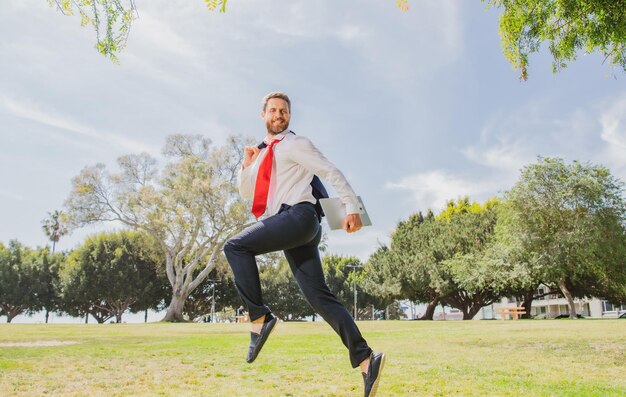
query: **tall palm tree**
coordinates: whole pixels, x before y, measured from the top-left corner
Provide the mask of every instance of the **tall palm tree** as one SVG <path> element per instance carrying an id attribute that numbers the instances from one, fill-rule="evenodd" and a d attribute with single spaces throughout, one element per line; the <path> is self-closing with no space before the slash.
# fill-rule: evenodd
<path id="1" fill-rule="evenodd" d="M 48 212 L 48 217 L 42 220 L 42 228 L 44 232 L 49 239 L 53 244 L 52 249 L 52 253 L 56 252 L 55 251 L 55 246 L 61 237 L 67 234 L 69 230 L 66 224 L 65 225 L 66 214 L 58 210 L 51 212 L 53 213 Z"/>
<path id="2" fill-rule="evenodd" d="M 42 228 L 44 232 L 49 239 L 53 243 L 52 248 L 52 254 L 55 253 L 56 244 L 62 236 L 68 234 L 69 230 L 67 223 L 67 218 L 66 214 L 56 209 L 53 213 L 48 212 L 48 217 L 42 220 Z M 45 310 L 46 310 L 45 317 L 45 323 L 47 324 L 49 319 L 50 307 L 56 307 L 56 293 L 54 292 L 55 288 L 51 278 L 49 281 L 49 291 L 52 297 L 44 298 L 46 299 Z M 49 273 L 51 269 L 47 269 L 47 273 Z M 47 300 L 52 298 L 52 301 Z"/>

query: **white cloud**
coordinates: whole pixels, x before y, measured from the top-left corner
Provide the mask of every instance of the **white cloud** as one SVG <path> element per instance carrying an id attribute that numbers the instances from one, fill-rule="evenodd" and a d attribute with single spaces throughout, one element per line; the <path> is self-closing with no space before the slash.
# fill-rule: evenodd
<path id="1" fill-rule="evenodd" d="M 626 95 L 617 101 L 599 117 L 600 122 L 602 126 L 601 138 L 611 146 L 615 146 L 619 149 L 626 151 Z M 624 157 L 626 160 L 626 152 L 624 152 Z"/>
<path id="2" fill-rule="evenodd" d="M 464 25 L 460 13 L 460 5 L 458 1 L 454 0 L 445 0 L 434 2 L 421 2 L 416 5 L 423 5 L 425 10 L 416 10 L 416 12 L 425 12 L 435 17 L 431 21 L 431 27 L 434 27 L 440 36 L 444 45 L 450 56 L 454 54 L 461 56 L 460 51 L 462 51 L 463 35 L 462 28 Z"/>
<path id="3" fill-rule="evenodd" d="M 97 137 L 96 133 L 92 132 L 85 126 L 78 123 L 71 119 L 62 117 L 61 115 L 55 114 L 41 110 L 39 106 L 33 103 L 28 103 L 25 101 L 20 101 L 4 96 L 0 96 L 0 106 L 4 107 L 6 110 L 14 116 L 50 126 L 90 137 Z"/>
<path id="4" fill-rule="evenodd" d="M 529 151 L 528 147 L 521 137 L 516 138 L 508 137 L 497 137 L 495 143 L 487 146 L 471 145 L 462 150 L 463 155 L 469 160 L 475 163 L 488 167 L 509 172 L 516 172 L 533 159 L 533 155 Z"/>
<path id="5" fill-rule="evenodd" d="M 444 208 L 447 200 L 468 196 L 472 199 L 479 200 L 487 197 L 488 194 L 495 194 L 493 181 L 474 181 L 467 179 L 463 179 L 448 172 L 443 170 L 433 170 L 425 172 L 407 176 L 396 182 L 387 182 L 384 188 L 391 189 L 407 190 L 412 193 L 418 208 L 429 208 L 435 210 Z"/>
<path id="6" fill-rule="evenodd" d="M 344 42 L 348 42 L 353 41 L 359 39 L 365 39 L 369 34 L 369 32 L 363 28 L 363 27 L 351 24 L 347 24 L 349 25 L 344 25 L 340 27 L 337 31 L 337 36 L 340 40 Z"/>
<path id="7" fill-rule="evenodd" d="M 102 145 L 103 142 L 107 144 L 134 151 L 144 151 L 153 154 L 159 154 L 158 149 L 150 145 L 145 144 L 120 135 L 99 132 L 94 129 L 75 120 L 71 117 L 66 116 L 47 109 L 44 110 L 40 105 L 31 101 L 18 100 L 2 95 L 0 98 L 0 108 L 4 108 L 12 116 L 28 120 L 58 129 L 63 130 L 90 139 L 94 145 Z M 79 140 L 78 145 L 83 144 Z"/>
<path id="8" fill-rule="evenodd" d="M 0 191 L 0 198 L 9 200 L 18 201 L 26 201 L 26 199 L 22 196 L 16 193 L 8 191 Z"/>
<path id="9" fill-rule="evenodd" d="M 358 50 L 362 58 L 366 60 L 371 74 L 379 78 L 384 78 L 388 88 L 405 95 L 405 91 L 415 95 L 416 84 L 422 87 L 442 68 L 454 63 L 463 57 L 465 52 L 463 28 L 464 24 L 459 11 L 461 6 L 457 0 L 417 2 L 411 5 L 411 11 L 404 13 L 392 8 L 394 13 L 370 16 L 364 23 L 373 18 L 382 19 L 384 23 L 378 23 L 372 28 L 367 40 L 359 42 Z M 404 37 L 398 38 L 397 30 L 402 30 Z M 389 3 L 381 6 L 388 7 Z M 427 18 L 420 17 L 428 14 Z"/>
<path id="10" fill-rule="evenodd" d="M 385 230 L 374 225 L 365 227 L 358 232 L 349 234 L 342 230 L 328 231 L 328 239 L 327 244 L 329 253 L 335 253 L 343 255 L 356 256 L 363 262 L 367 261 L 371 255 L 381 244 L 388 245 L 390 240 L 389 237 L 391 234 L 392 230 Z"/>
<path id="11" fill-rule="evenodd" d="M 558 109 L 558 104 L 544 98 L 530 101 L 512 111 L 493 115 L 486 120 L 481 130 L 479 141 L 461 150 L 466 159 L 473 163 L 486 167 L 500 178 L 515 178 L 521 168 L 536 161 L 537 157 L 562 157 L 568 160 L 594 161 L 597 157 L 597 147 L 600 143 L 597 138 L 598 124 L 594 121 L 595 105 L 591 104 L 565 112 Z"/>
<path id="12" fill-rule="evenodd" d="M 140 41 L 143 48 L 149 52 L 156 53 L 166 53 L 170 56 L 182 57 L 184 62 L 195 61 L 200 61 L 205 53 L 199 48 L 195 47 L 193 43 L 186 37 L 178 33 L 175 28 L 166 23 L 163 18 L 154 17 L 149 11 L 142 10 L 140 16 L 134 23 L 132 28 L 134 33 L 131 39 Z"/>
<path id="13" fill-rule="evenodd" d="M 626 95 L 622 95 L 622 97 L 615 100 L 611 106 L 599 115 L 599 121 L 602 127 L 600 135 L 601 139 L 607 144 L 602 154 L 603 163 L 609 166 L 613 174 L 618 177 L 623 181 L 626 181 Z"/>
<path id="14" fill-rule="evenodd" d="M 257 10 L 248 10 L 248 13 L 256 11 L 255 28 L 274 34 L 273 39 L 278 39 L 282 41 L 292 41 L 304 39 L 314 40 L 329 39 L 338 39 L 346 42 L 363 39 L 369 36 L 371 32 L 367 25 L 363 23 L 362 13 L 357 12 L 349 14 L 339 12 L 326 2 L 294 1 L 287 6 L 278 3 L 261 5 Z"/>
<path id="15" fill-rule="evenodd" d="M 273 44 L 291 45 L 305 41 L 319 43 L 323 42 L 326 49 L 334 48 L 330 42 L 335 41 L 343 47 L 343 53 L 331 53 L 323 55 L 346 60 L 355 59 L 359 61 L 354 67 L 365 70 L 372 81 L 383 80 L 385 90 L 405 90 L 414 92 L 415 84 L 431 78 L 441 67 L 458 61 L 464 54 L 464 24 L 460 11 L 463 6 L 454 0 L 415 2 L 409 12 L 401 12 L 393 3 L 371 2 L 367 5 L 357 5 L 347 8 L 323 2 L 295 1 L 286 6 L 278 3 L 259 7 L 255 25 L 259 32 L 269 32 L 254 39 L 262 46 Z"/>
<path id="16" fill-rule="evenodd" d="M 481 133 L 480 142 L 465 148 L 461 151 L 470 162 L 488 167 L 497 178 L 508 178 L 513 183 L 512 177 L 517 178 L 518 170 L 524 166 L 533 163 L 539 155 L 545 157 L 551 156 L 560 157 L 568 161 L 576 160 L 584 162 L 588 161 L 606 166 L 617 176 L 623 179 L 626 175 L 626 94 L 613 95 L 588 103 L 584 103 L 568 111 L 561 110 L 558 103 L 546 99 L 530 102 L 507 115 L 497 115 L 487 121 Z"/>
<path id="17" fill-rule="evenodd" d="M 614 175 L 623 179 L 626 174 L 626 95 L 618 100 L 604 98 L 613 105 L 606 108 L 597 103 L 590 103 L 567 112 L 557 111 L 558 105 L 546 99 L 535 99 L 511 112 L 494 114 L 483 123 L 478 141 L 463 148 L 461 152 L 472 168 L 468 169 L 461 163 L 455 164 L 453 169 L 437 169 L 406 176 L 398 181 L 386 183 L 387 188 L 411 191 L 418 208 L 441 209 L 447 200 L 465 196 L 477 201 L 483 200 L 510 189 L 516 181 L 522 168 L 535 162 L 538 156 L 552 156 L 561 157 L 568 161 L 576 160 L 587 161 L 608 166 Z"/>

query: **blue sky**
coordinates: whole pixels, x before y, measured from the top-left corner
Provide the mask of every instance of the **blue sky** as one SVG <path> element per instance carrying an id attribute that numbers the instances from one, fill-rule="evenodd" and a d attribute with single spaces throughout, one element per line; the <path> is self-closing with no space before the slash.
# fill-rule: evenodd
<path id="1" fill-rule="evenodd" d="M 230 133 L 262 138 L 265 132 L 260 117 L 260 100 L 268 91 L 281 90 L 292 96 L 292 130 L 311 139 L 341 169 L 364 200 L 375 225 L 352 235 L 337 231 L 328 234 L 331 252 L 367 259 L 380 243 L 386 243 L 397 222 L 422 209 L 441 210 L 446 200 L 469 195 L 472 200 L 483 201 L 512 187 L 521 168 L 543 155 L 604 164 L 619 178 L 626 181 L 626 75 L 603 64 L 599 54 L 584 55 L 559 74 L 553 75 L 547 50 L 531 58 L 530 81 L 522 83 L 500 51 L 497 10 L 486 10 L 483 2 L 446 0 L 412 1 L 410 12 L 399 12 L 393 1 L 369 0 L 356 3 L 318 0 L 249 2 L 229 1 L 227 14 L 207 12 L 202 0 L 173 1 L 167 0 L 136 1 L 140 17 L 133 25 L 127 47 L 116 66 L 94 50 L 95 34 L 91 28 L 80 28 L 79 17 L 65 17 L 42 0 L 2 0 L 0 6 L 0 242 L 15 238 L 30 246 L 47 244 L 39 224 L 49 211 L 62 208 L 73 178 L 86 166 L 101 162 L 114 169 L 117 156 L 146 151 L 158 157 L 166 136 L 173 133 L 205 134 L 219 145 Z M 59 242 L 59 249 L 71 249 L 96 230 L 110 230 L 114 225 L 100 225 L 73 233 Z"/>

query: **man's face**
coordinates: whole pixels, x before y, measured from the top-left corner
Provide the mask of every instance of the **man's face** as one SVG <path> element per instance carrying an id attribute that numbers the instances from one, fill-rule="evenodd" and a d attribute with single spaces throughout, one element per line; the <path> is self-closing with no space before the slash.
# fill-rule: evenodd
<path id="1" fill-rule="evenodd" d="M 290 114 L 288 105 L 285 100 L 278 98 L 271 98 L 267 103 L 265 110 L 260 113 L 266 125 L 268 133 L 275 135 L 282 132 L 288 128 L 290 119 Z"/>

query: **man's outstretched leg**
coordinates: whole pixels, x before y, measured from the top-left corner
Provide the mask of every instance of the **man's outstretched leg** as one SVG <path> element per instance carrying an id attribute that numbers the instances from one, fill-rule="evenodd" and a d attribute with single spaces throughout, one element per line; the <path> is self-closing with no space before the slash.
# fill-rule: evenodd
<path id="1" fill-rule="evenodd" d="M 371 397 L 375 396 L 386 356 L 382 353 L 374 353 L 362 336 L 354 320 L 348 311 L 329 289 L 325 282 L 318 246 L 321 235 L 321 229 L 316 237 L 306 245 L 284 251 L 295 278 L 306 299 L 316 312 L 324 318 L 340 337 L 344 345 L 348 348 L 351 364 L 355 369 L 358 365 L 363 373 L 365 397 Z"/>

